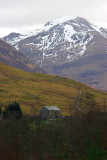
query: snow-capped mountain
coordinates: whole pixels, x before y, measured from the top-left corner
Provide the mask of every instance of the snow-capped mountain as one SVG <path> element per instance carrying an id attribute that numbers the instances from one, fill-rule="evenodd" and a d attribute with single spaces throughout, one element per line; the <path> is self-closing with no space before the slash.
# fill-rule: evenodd
<path id="1" fill-rule="evenodd" d="M 2 62 L 12 66 L 19 69 L 30 72 L 41 73 L 46 73 L 43 70 L 30 60 L 22 53 L 19 51 L 18 51 L 9 44 L 8 44 L 5 42 L 1 40 L 0 41 L 0 62 Z"/>
<path id="2" fill-rule="evenodd" d="M 93 56 L 95 61 L 93 64 L 94 65 L 98 56 L 101 55 L 107 60 L 107 29 L 102 28 L 95 25 L 83 18 L 79 17 L 75 18 L 67 17 L 62 17 L 64 18 L 57 19 L 53 21 L 49 22 L 46 23 L 43 28 L 36 30 L 26 34 L 27 35 L 17 35 L 11 36 L 11 34 L 3 38 L 3 40 L 13 45 L 17 49 L 21 51 L 34 62 L 43 68 L 50 73 L 52 73 L 62 75 L 66 77 L 71 77 L 77 79 L 86 79 L 81 76 L 78 75 L 81 73 L 74 72 L 75 68 L 73 71 L 73 75 L 72 72 L 72 67 L 68 67 L 67 71 L 65 66 L 69 66 L 73 63 L 79 63 L 80 60 L 85 58 L 90 57 L 89 60 L 92 67 L 92 58 Z M 89 65 L 85 68 L 90 71 L 90 66 Z M 86 61 L 82 62 L 84 69 L 84 64 L 85 62 Z M 98 63 L 103 63 L 103 61 L 102 61 Z M 63 72 L 65 68 L 66 72 Z M 90 82 L 90 79 L 86 80 Z M 97 82 L 97 84 L 95 87 L 99 84 Z M 89 64 L 89 62 L 86 63 Z"/>
<path id="3" fill-rule="evenodd" d="M 20 41 L 26 38 L 37 34 L 40 30 L 34 30 L 34 31 L 26 33 L 27 34 L 22 34 L 13 32 L 6 36 L 2 38 L 2 39 L 11 45 L 14 45 Z M 16 47 L 16 49 L 17 49 L 17 48 Z"/>
<path id="4" fill-rule="evenodd" d="M 95 32 L 97 32 L 104 37 L 107 38 L 107 30 L 100 27 L 98 27 L 92 24 L 86 20 L 82 18 L 78 17 L 74 19 L 70 19 L 70 17 L 66 17 L 58 19 L 50 22 L 47 22 L 43 28 L 30 32 L 25 35 L 23 35 L 16 33 L 12 33 L 2 39 L 12 45 L 14 45 L 17 50 L 18 48 L 21 52 L 22 51 L 36 63 L 42 67 L 46 66 L 49 64 L 59 63 L 63 63 L 73 61 L 78 58 L 84 54 L 88 47 L 89 42 L 92 42 L 92 46 L 95 42 L 92 40 L 94 40 L 94 36 Z"/>

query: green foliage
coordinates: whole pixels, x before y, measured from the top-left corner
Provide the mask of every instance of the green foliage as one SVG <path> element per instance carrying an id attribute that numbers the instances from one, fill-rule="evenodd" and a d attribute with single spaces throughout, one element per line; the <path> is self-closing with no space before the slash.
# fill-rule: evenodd
<path id="1" fill-rule="evenodd" d="M 7 111 L 5 109 L 3 112 L 3 116 L 6 120 L 7 116 Z"/>
<path id="2" fill-rule="evenodd" d="M 102 148 L 101 141 L 101 134 L 102 132 L 99 128 L 93 127 L 90 128 L 89 126 L 89 138 L 87 138 L 86 143 L 86 149 L 87 155 L 85 159 L 86 160 L 106 160 L 107 156 L 107 152 Z"/>
<path id="3" fill-rule="evenodd" d="M 56 156 L 57 158 L 55 159 L 60 160 L 69 160 L 69 156 L 68 153 L 60 153 L 56 154 Z"/>
<path id="4" fill-rule="evenodd" d="M 107 152 L 102 150 L 100 145 L 98 144 L 100 144 L 99 141 L 100 143 L 99 139 L 96 139 L 96 143 L 95 144 L 89 139 L 87 139 L 87 158 L 84 159 L 87 160 L 106 160 L 107 156 Z"/>
<path id="5" fill-rule="evenodd" d="M 0 116 L 2 113 L 1 107 L 0 106 Z"/>
<path id="6" fill-rule="evenodd" d="M 22 115 L 22 111 L 18 102 L 14 101 L 16 102 L 14 102 L 10 104 L 8 104 L 8 105 L 5 109 L 3 113 L 3 117 L 5 118 L 10 117 L 14 118 L 13 117 L 17 119 L 18 118 L 22 118 L 23 114 Z"/>

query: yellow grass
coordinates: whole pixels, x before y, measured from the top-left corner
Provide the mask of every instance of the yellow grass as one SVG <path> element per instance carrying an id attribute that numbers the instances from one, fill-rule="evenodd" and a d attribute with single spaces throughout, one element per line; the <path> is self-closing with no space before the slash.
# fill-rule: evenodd
<path id="1" fill-rule="evenodd" d="M 103 100 L 107 101 L 107 93 L 101 92 L 91 88 L 81 83 L 68 79 L 50 75 L 44 74 L 33 73 L 25 72 L 21 70 L 11 67 L 2 63 L 0 63 L 0 105 L 4 107 L 10 102 L 12 102 L 15 100 L 19 102 L 24 113 L 29 114 L 35 114 L 39 113 L 40 110 L 43 105 L 53 105 L 57 106 L 62 109 L 62 114 L 65 115 L 70 115 L 70 101 L 73 106 L 73 104 L 78 95 L 78 90 L 81 89 L 82 93 L 89 92 L 94 94 L 96 102 L 101 103 L 101 104 L 103 108 Z"/>

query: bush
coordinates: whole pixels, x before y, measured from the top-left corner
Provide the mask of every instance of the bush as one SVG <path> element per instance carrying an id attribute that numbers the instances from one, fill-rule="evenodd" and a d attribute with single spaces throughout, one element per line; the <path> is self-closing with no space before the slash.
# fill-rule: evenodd
<path id="1" fill-rule="evenodd" d="M 21 111 L 20 104 L 19 103 L 15 101 L 15 102 L 12 103 L 7 106 L 3 112 L 3 117 L 6 118 L 16 118 L 14 119 L 22 118 L 23 114 L 22 113 L 22 109 Z"/>

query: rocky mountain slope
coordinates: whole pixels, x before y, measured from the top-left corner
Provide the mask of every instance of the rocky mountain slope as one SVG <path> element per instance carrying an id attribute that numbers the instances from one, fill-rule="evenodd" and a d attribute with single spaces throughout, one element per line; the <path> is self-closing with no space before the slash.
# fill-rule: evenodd
<path id="1" fill-rule="evenodd" d="M 43 70 L 30 60 L 23 54 L 19 51 L 12 47 L 12 46 L 1 40 L 0 41 L 0 62 L 2 62 L 10 65 L 16 68 L 17 68 L 21 69 L 25 71 L 32 72 L 43 73 Z"/>
<path id="2" fill-rule="evenodd" d="M 102 28 L 95 25 L 80 17 L 74 18 L 66 17 L 68 18 L 63 18 L 53 21 L 46 23 L 44 27 L 43 28 L 27 34 L 25 35 L 21 35 L 14 33 L 7 36 L 2 39 L 13 45 L 19 50 L 21 51 L 27 56 L 35 63 L 42 67 L 43 68 L 49 73 L 57 74 L 63 76 L 72 78 L 80 80 L 99 89 L 107 90 L 107 83 L 105 79 L 107 76 L 107 29 Z"/>

